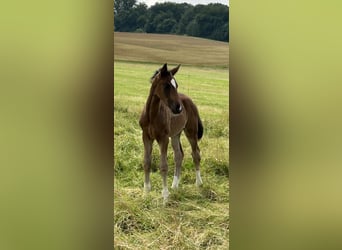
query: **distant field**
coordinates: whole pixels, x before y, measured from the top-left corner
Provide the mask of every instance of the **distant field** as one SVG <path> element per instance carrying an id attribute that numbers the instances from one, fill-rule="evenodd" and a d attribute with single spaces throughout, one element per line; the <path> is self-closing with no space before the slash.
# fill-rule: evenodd
<path id="1" fill-rule="evenodd" d="M 114 37 L 114 59 L 119 60 L 141 62 L 168 63 L 193 65 L 202 66 L 210 66 L 223 67 L 227 68 L 229 64 L 229 47 L 228 43 L 194 37 L 171 35 L 137 33 L 115 32 Z"/>
<path id="2" fill-rule="evenodd" d="M 213 55 L 210 51 L 228 50 L 227 45 L 217 42 L 193 38 L 158 35 L 115 33 L 117 41 L 122 41 L 115 45 L 114 78 L 114 219 L 114 249 L 229 249 L 229 129 L 228 125 L 229 115 L 228 111 L 229 97 L 229 75 L 227 58 L 220 57 Z M 195 171 L 191 156 L 191 148 L 183 133 L 181 137 L 184 153 L 184 159 L 179 190 L 171 190 L 171 186 L 174 170 L 173 151 L 169 144 L 168 157 L 169 168 L 168 183 L 170 194 L 169 202 L 164 207 L 161 194 L 162 186 L 161 177 L 159 173 L 159 148 L 155 142 L 152 155 L 151 193 L 145 197 L 143 191 L 143 152 L 142 133 L 138 123 L 140 113 L 145 103 L 151 84 L 149 80 L 155 70 L 162 66 L 165 61 L 172 67 L 179 63 L 183 64 L 176 76 L 179 87 L 179 91 L 190 96 L 197 105 L 204 127 L 204 134 L 199 143 L 201 151 L 201 171 L 204 185 L 198 189 L 195 185 Z M 205 55 L 201 50 L 205 43 L 212 44 L 211 42 L 219 45 L 214 48 L 208 49 Z M 174 46 L 183 40 L 182 45 L 169 51 L 165 49 Z M 152 52 L 159 51 L 158 56 L 154 56 Z M 207 59 L 201 63 L 200 56 Z M 143 45 L 141 38 L 148 40 Z M 210 64 L 208 58 L 214 59 Z M 194 42 L 198 40 L 198 45 Z"/>

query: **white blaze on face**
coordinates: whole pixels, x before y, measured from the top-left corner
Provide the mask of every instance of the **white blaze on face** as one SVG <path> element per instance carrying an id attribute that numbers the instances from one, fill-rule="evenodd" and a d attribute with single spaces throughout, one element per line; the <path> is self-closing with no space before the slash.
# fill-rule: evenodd
<path id="1" fill-rule="evenodd" d="M 174 78 L 172 78 L 171 81 L 172 86 L 175 88 L 177 88 L 176 82 Z"/>

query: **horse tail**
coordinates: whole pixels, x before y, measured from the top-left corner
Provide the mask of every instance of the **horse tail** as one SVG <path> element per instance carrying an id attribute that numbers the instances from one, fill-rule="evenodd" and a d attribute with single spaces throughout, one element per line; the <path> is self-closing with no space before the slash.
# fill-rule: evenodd
<path id="1" fill-rule="evenodd" d="M 203 134 L 203 125 L 201 120 L 199 116 L 198 117 L 198 129 L 197 133 L 198 139 L 199 140 L 202 138 Z"/>

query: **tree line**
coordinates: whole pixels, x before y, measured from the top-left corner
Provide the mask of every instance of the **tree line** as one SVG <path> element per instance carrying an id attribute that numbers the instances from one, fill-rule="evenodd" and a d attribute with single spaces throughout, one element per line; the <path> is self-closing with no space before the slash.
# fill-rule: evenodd
<path id="1" fill-rule="evenodd" d="M 170 2 L 161 3 L 157 3 L 149 8 L 145 3 L 137 3 L 137 0 L 114 0 L 114 30 L 124 32 L 141 32 L 152 33 L 171 34 L 186 35 L 205 38 L 229 42 L 229 6 L 221 4 L 195 5 L 184 3 L 179 4 Z"/>

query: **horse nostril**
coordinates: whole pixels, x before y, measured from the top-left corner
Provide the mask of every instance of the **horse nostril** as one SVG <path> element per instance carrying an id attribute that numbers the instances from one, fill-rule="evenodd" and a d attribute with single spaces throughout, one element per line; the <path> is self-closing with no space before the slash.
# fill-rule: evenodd
<path id="1" fill-rule="evenodd" d="M 179 113 L 182 111 L 182 106 L 179 104 L 177 104 L 176 108 Z"/>
<path id="2" fill-rule="evenodd" d="M 178 114 L 182 112 L 182 107 L 180 103 L 172 103 L 174 104 L 170 105 L 170 107 L 172 111 L 174 114 Z"/>

